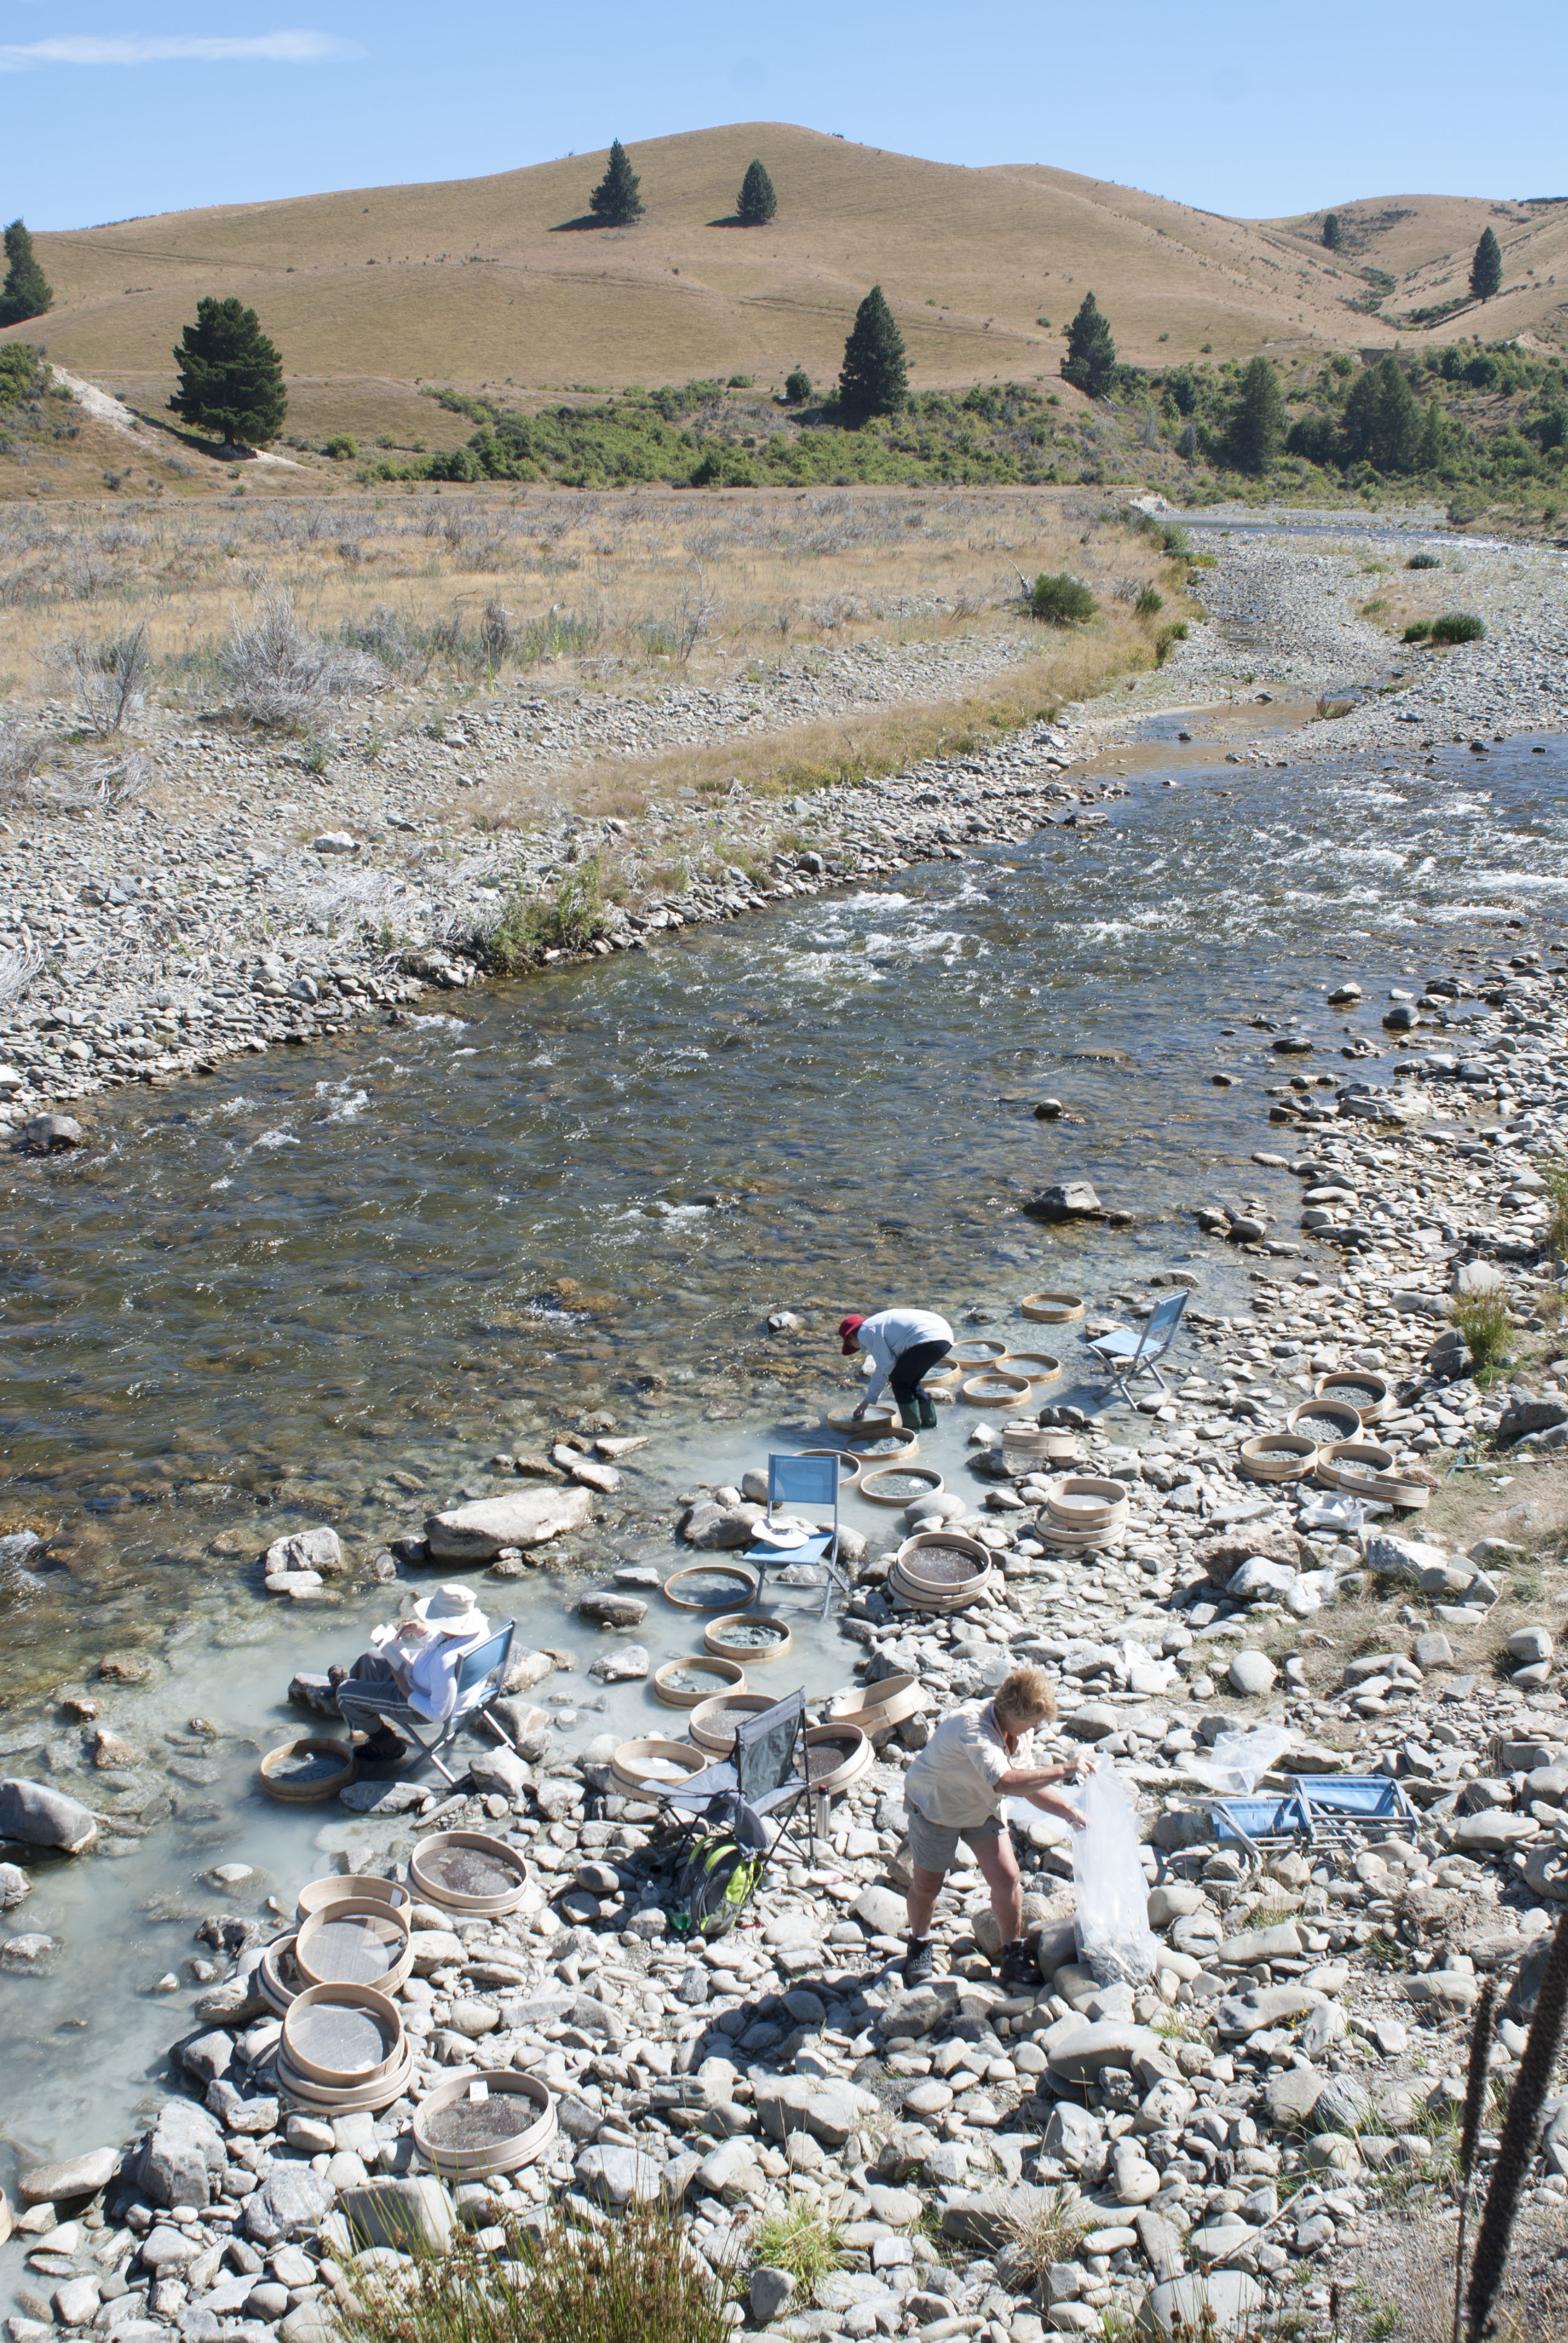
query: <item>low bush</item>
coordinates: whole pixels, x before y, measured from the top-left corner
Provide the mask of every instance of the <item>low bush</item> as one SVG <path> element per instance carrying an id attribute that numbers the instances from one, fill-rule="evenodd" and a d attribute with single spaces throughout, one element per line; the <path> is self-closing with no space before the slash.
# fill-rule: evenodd
<path id="1" fill-rule="evenodd" d="M 1441 565 L 1439 557 L 1432 552 L 1422 551 L 1411 556 L 1405 565 L 1406 570 L 1416 571 L 1437 569 Z"/>
<path id="2" fill-rule="evenodd" d="M 1432 621 L 1423 619 L 1413 622 L 1403 630 L 1402 641 L 1411 644 L 1424 642 L 1431 637 L 1432 630 Z"/>
<path id="3" fill-rule="evenodd" d="M 498 920 L 479 940 L 487 964 L 498 974 L 514 974 L 533 964 L 547 951 L 582 951 L 601 934 L 606 924 L 600 858 L 595 855 L 562 873 L 551 892 L 535 892 L 520 883 L 514 887 Z"/>
<path id="4" fill-rule="evenodd" d="M 785 404 L 795 406 L 804 405 L 811 397 L 812 387 L 810 377 L 803 369 L 794 368 L 787 375 L 784 388 Z"/>
<path id="5" fill-rule="evenodd" d="M 1151 618 L 1158 615 L 1164 607 L 1163 598 L 1152 585 L 1146 585 L 1139 594 L 1134 606 L 1136 614 L 1139 618 Z"/>
<path id="6" fill-rule="evenodd" d="M 1026 606 L 1030 617 L 1058 626 L 1084 623 L 1093 618 L 1099 608 L 1090 588 L 1066 573 L 1052 574 L 1040 573 L 1028 593 Z"/>
<path id="7" fill-rule="evenodd" d="M 1474 613 L 1456 612 L 1443 615 L 1432 622 L 1430 639 L 1435 644 L 1456 644 L 1478 641 L 1485 636 L 1485 623 Z"/>
<path id="8" fill-rule="evenodd" d="M 842 2266 L 843 2255 L 839 2230 L 819 2205 L 799 2199 L 787 2211 L 764 2217 L 753 2232 L 752 2246 L 756 2263 L 787 2272 L 807 2289 Z"/>
<path id="9" fill-rule="evenodd" d="M 347 460 L 356 458 L 358 452 L 357 443 L 352 436 L 347 433 L 338 433 L 324 444 L 323 452 L 327 458 L 337 460 Z"/>
<path id="10" fill-rule="evenodd" d="M 1479 1292 L 1456 1294 L 1448 1305 L 1451 1321 L 1458 1328 L 1474 1361 L 1476 1375 L 1505 1363 L 1511 1353 L 1511 1335 L 1506 1294 L 1495 1290 Z"/>
<path id="11" fill-rule="evenodd" d="M 234 710 L 254 724 L 269 729 L 311 731 L 332 703 L 352 692 L 375 689 L 387 679 L 382 661 L 365 651 L 337 649 L 314 636 L 297 621 L 292 598 L 286 592 L 269 589 L 259 598 L 255 619 L 247 627 L 237 620 L 218 658 L 218 669 Z"/>
<path id="12" fill-rule="evenodd" d="M 667 2213 L 632 2211 L 600 2228 L 556 2217 L 543 2234 L 510 2224 L 503 2252 L 493 2258 L 462 2233 L 451 2253 L 417 2255 L 413 2271 L 367 2278 L 357 2288 L 361 2305 L 343 2320 L 349 2343 L 729 2343 L 724 2284 L 692 2253 Z"/>
<path id="13" fill-rule="evenodd" d="M 81 637 L 67 638 L 54 647 L 49 659 L 65 674 L 75 706 L 73 712 L 85 729 L 101 738 L 120 730 L 126 718 L 143 705 L 153 663 L 146 644 L 146 622 L 145 618 L 127 633 L 95 642 Z"/>

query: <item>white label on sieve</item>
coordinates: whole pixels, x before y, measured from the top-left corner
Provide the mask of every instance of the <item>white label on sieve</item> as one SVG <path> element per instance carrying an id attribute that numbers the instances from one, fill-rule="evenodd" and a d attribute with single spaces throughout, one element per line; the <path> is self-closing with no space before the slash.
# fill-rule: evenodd
<path id="1" fill-rule="evenodd" d="M 470 2082 L 468 2088 L 469 2104 L 477 2104 L 487 2100 L 488 2096 L 487 2086 L 484 2080 L 477 2079 Z"/>

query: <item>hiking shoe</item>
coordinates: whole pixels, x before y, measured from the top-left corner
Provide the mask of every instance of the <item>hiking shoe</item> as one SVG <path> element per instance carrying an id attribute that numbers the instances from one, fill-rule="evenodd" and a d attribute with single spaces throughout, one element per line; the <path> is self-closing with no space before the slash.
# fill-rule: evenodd
<path id="1" fill-rule="evenodd" d="M 1040 1982 L 1038 1965 L 1022 1939 L 1004 1946 L 1000 1969 L 999 1981 L 1005 1987 L 1019 1989 L 1037 1987 Z"/>
<path id="2" fill-rule="evenodd" d="M 919 1940 L 911 1938 L 902 1966 L 903 1983 L 907 1988 L 913 1988 L 930 1983 L 934 1974 L 935 1963 L 934 1948 L 930 1938 Z"/>
<path id="3" fill-rule="evenodd" d="M 395 1761 L 407 1754 L 407 1744 L 389 1727 L 383 1725 L 358 1747 L 357 1754 L 362 1760 L 373 1763 L 384 1763 Z"/>

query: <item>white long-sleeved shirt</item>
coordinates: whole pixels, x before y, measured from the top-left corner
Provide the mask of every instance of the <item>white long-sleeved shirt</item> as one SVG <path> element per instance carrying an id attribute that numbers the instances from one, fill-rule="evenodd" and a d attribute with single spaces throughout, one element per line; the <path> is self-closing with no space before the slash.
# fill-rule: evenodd
<path id="1" fill-rule="evenodd" d="M 490 1634 L 487 1624 L 482 1620 L 476 1631 L 463 1638 L 439 1634 L 412 1646 L 393 1641 L 382 1652 L 394 1668 L 406 1700 L 417 1715 L 430 1721 L 442 1721 L 453 1715 L 457 1703 L 456 1681 L 462 1660 Z"/>
<path id="2" fill-rule="evenodd" d="M 952 1327 L 935 1312 L 898 1309 L 885 1311 L 865 1320 L 856 1332 L 859 1347 L 874 1358 L 877 1369 L 864 1395 L 868 1403 L 879 1396 L 898 1357 L 911 1348 L 933 1342 L 951 1343 L 954 1338 Z"/>

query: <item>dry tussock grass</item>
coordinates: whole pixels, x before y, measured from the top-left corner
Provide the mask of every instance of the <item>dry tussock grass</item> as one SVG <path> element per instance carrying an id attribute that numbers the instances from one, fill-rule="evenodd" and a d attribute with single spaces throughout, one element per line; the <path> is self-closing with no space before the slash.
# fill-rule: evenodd
<path id="1" fill-rule="evenodd" d="M 889 770 L 934 749 L 1001 730 L 1151 658 L 1155 628 L 1134 616 L 1127 595 L 1157 577 L 1171 596 L 1172 566 L 1117 522 L 1106 499 L 1079 491 L 779 491 L 743 495 L 532 493 L 500 488 L 460 495 L 398 494 L 75 512 L 0 509 L 0 606 L 6 613 L 0 690 L 23 702 L 49 689 L 55 649 L 64 639 L 112 640 L 141 628 L 162 697 L 203 706 L 220 695 L 227 649 L 264 608 L 285 600 L 301 627 L 329 645 L 374 651 L 402 682 L 437 693 L 474 690 L 521 662 L 589 689 L 635 693 L 675 679 L 710 681 L 847 642 L 940 643 L 957 635 L 1010 634 L 1019 657 L 1004 679 L 943 706 L 890 707 L 873 718 L 765 739 L 678 760 L 686 781 L 725 782 L 738 770 L 794 788 L 853 770 Z M 1062 634 L 1022 624 L 1013 608 L 1020 572 L 1067 568 L 1100 596 L 1103 613 L 1090 630 Z M 660 767 L 648 764 L 629 786 L 660 784 Z M 617 764 L 602 784 L 628 785 L 626 766 Z"/>

